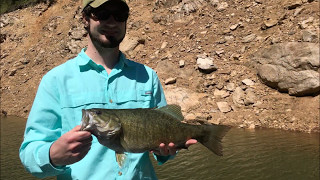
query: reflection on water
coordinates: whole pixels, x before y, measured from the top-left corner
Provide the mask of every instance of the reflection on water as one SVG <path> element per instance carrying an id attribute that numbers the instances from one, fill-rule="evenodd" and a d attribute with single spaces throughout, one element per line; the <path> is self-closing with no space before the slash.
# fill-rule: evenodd
<path id="1" fill-rule="evenodd" d="M 156 171 L 159 178 L 164 180 L 179 179 L 224 180 L 289 180 L 319 180 L 319 134 L 314 134 L 296 133 L 277 130 L 247 130 L 232 128 L 223 140 L 224 152 L 224 157 L 219 157 L 214 155 L 199 143 L 191 147 L 189 151 L 181 151 L 174 160 L 167 163 L 161 166 L 156 166 Z"/>
<path id="2" fill-rule="evenodd" d="M 189 150 L 183 150 L 177 155 L 175 159 L 168 162 L 161 166 L 155 165 L 156 172 L 160 180 L 178 180 L 182 179 L 221 180 L 288 180 L 319 180 L 319 134 L 314 134 L 296 133 L 277 130 L 258 130 L 252 131 L 233 128 L 226 136 L 223 141 L 224 149 L 224 156 L 220 157 L 216 156 L 199 143 L 189 148 Z M 26 120 L 21 118 L 11 117 L 6 118 L 1 118 L 1 174 L 0 179 L 30 180 L 35 178 L 26 172 L 20 162 L 18 155 L 18 151 L 23 138 L 23 133 Z"/>
<path id="3" fill-rule="evenodd" d="M 19 156 L 19 149 L 21 144 L 23 140 L 23 135 L 25 127 L 26 119 L 15 117 L 9 117 L 5 118 L 1 117 L 1 144 L 0 159 L 1 165 L 1 169 L 0 180 L 32 180 L 37 179 L 31 175 L 25 170 L 20 161 Z M 54 178 L 47 178 L 47 180 L 52 179 L 56 179 Z"/>

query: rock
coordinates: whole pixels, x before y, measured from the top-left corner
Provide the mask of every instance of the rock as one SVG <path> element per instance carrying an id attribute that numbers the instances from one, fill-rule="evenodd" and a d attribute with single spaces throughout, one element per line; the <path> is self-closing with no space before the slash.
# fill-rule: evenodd
<path id="1" fill-rule="evenodd" d="M 128 52 L 133 50 L 138 46 L 139 42 L 139 38 L 137 37 L 131 37 L 127 35 L 126 35 L 123 41 L 120 45 L 120 50 L 123 52 Z"/>
<path id="2" fill-rule="evenodd" d="M 216 87 L 218 90 L 222 90 L 224 88 L 224 84 L 222 82 L 218 82 L 220 83 L 216 84 Z"/>
<path id="3" fill-rule="evenodd" d="M 204 0 L 195 0 L 197 1 L 191 0 L 185 0 L 183 1 L 177 1 L 182 3 L 177 4 L 179 5 L 174 6 L 171 8 L 170 9 L 171 12 L 181 14 L 188 14 L 196 12 L 198 9 L 202 7 L 206 4 Z"/>
<path id="4" fill-rule="evenodd" d="M 222 54 L 224 54 L 225 51 L 223 50 L 218 50 L 214 52 L 219 56 L 220 58 Z"/>
<path id="5" fill-rule="evenodd" d="M 165 85 L 172 84 L 176 83 L 176 78 L 169 78 L 165 80 Z"/>
<path id="6" fill-rule="evenodd" d="M 30 60 L 26 58 L 22 58 L 18 61 L 22 64 L 25 65 L 29 63 L 30 61 Z"/>
<path id="7" fill-rule="evenodd" d="M 199 104 L 199 100 L 205 96 L 205 94 L 193 92 L 193 91 L 183 88 L 178 88 L 167 86 L 165 86 L 164 89 L 165 94 L 168 104 L 176 104 L 180 105 L 183 112 L 187 111 L 190 108 Z"/>
<path id="8" fill-rule="evenodd" d="M 240 60 L 241 55 L 237 53 L 233 53 L 230 57 L 231 59 L 236 60 Z"/>
<path id="9" fill-rule="evenodd" d="M 299 13 L 300 15 L 300 12 L 304 9 L 302 8 L 297 8 L 295 11 L 293 16 L 296 17 Z"/>
<path id="10" fill-rule="evenodd" d="M 220 2 L 222 3 L 218 4 L 217 9 L 218 12 L 224 11 L 227 7 L 228 9 L 228 3 L 226 2 Z"/>
<path id="11" fill-rule="evenodd" d="M 161 49 L 165 49 L 167 47 L 168 43 L 169 42 L 163 42 L 160 48 Z"/>
<path id="12" fill-rule="evenodd" d="M 307 25 L 313 23 L 314 19 L 314 17 L 310 16 L 312 17 L 307 18 L 309 19 L 303 20 L 300 24 L 299 22 L 299 26 L 301 29 L 305 29 L 309 26 Z"/>
<path id="13" fill-rule="evenodd" d="M 263 30 L 270 28 L 278 24 L 278 20 L 272 19 L 270 19 L 266 21 L 265 20 L 261 28 Z"/>
<path id="14" fill-rule="evenodd" d="M 224 113 L 230 112 L 232 110 L 228 103 L 226 102 L 217 102 L 217 105 L 220 111 Z"/>
<path id="15" fill-rule="evenodd" d="M 82 46 L 83 48 L 82 44 L 84 43 L 84 41 L 74 40 L 76 39 L 71 39 L 71 40 L 67 42 L 67 48 L 74 54 L 78 53 L 81 49 Z"/>
<path id="16" fill-rule="evenodd" d="M 208 77 L 205 79 L 209 80 L 213 80 L 217 77 L 216 76 L 215 74 L 210 74 L 210 76 L 206 76 Z"/>
<path id="17" fill-rule="evenodd" d="M 212 119 L 208 121 L 208 122 L 212 124 L 216 124 L 219 125 L 221 121 L 221 119 L 219 118 L 215 119 Z"/>
<path id="18" fill-rule="evenodd" d="M 206 58 L 200 57 L 198 57 L 197 60 L 198 69 L 202 72 L 204 73 L 208 73 L 208 74 L 212 72 L 217 70 L 217 69 L 213 63 L 213 58 L 209 57 L 204 57 Z"/>
<path id="19" fill-rule="evenodd" d="M 15 17 L 13 17 L 8 14 L 2 14 L 0 18 L 0 28 L 1 28 L 5 27 L 10 24 L 10 25 L 14 24 L 16 20 L 19 20 Z"/>
<path id="20" fill-rule="evenodd" d="M 77 40 L 81 40 L 87 35 L 87 31 L 82 27 L 76 27 L 72 29 L 71 29 L 68 34 L 70 35 L 68 36 L 72 39 Z"/>
<path id="21" fill-rule="evenodd" d="M 248 129 L 255 129 L 256 127 L 256 125 L 254 124 L 250 124 L 248 127 Z"/>
<path id="22" fill-rule="evenodd" d="M 227 42 L 234 39 L 234 37 L 232 36 L 224 36 L 224 38 Z"/>
<path id="23" fill-rule="evenodd" d="M 257 99 L 255 94 L 252 88 L 250 88 L 245 91 L 245 95 L 244 104 L 247 106 L 253 104 L 255 104 L 256 100 Z"/>
<path id="24" fill-rule="evenodd" d="M 243 81 L 242 79 L 242 83 L 248 86 L 253 86 L 255 84 L 252 80 L 248 79 L 244 79 Z"/>
<path id="25" fill-rule="evenodd" d="M 202 34 L 204 35 L 207 34 L 208 31 L 203 31 L 199 33 Z"/>
<path id="26" fill-rule="evenodd" d="M 230 26 L 230 30 L 234 31 L 235 30 L 238 28 L 239 24 L 238 23 Z"/>
<path id="27" fill-rule="evenodd" d="M 215 97 L 221 96 L 219 97 L 223 98 L 228 97 L 230 95 L 229 92 L 225 91 L 226 90 L 221 90 L 215 89 L 214 94 Z"/>
<path id="28" fill-rule="evenodd" d="M 180 60 L 179 63 L 179 67 L 182 68 L 185 66 L 185 61 L 184 60 Z"/>
<path id="29" fill-rule="evenodd" d="M 263 103 L 260 101 L 256 101 L 253 105 L 253 107 L 263 108 L 262 107 Z"/>
<path id="30" fill-rule="evenodd" d="M 302 40 L 305 42 L 312 42 L 317 39 L 317 34 L 310 30 L 303 30 L 302 33 Z"/>
<path id="31" fill-rule="evenodd" d="M 245 43 L 249 43 L 255 40 L 256 39 L 256 35 L 255 34 L 251 34 L 247 36 L 246 35 L 243 39 L 242 37 L 242 42 Z"/>
<path id="32" fill-rule="evenodd" d="M 50 17 L 49 21 L 50 22 L 46 24 L 43 28 L 45 30 L 51 31 L 56 30 L 59 24 L 59 19 L 64 18 L 60 16 L 52 16 L 54 17 Z"/>
<path id="33" fill-rule="evenodd" d="M 185 117 L 186 122 L 187 121 L 191 121 L 196 120 L 197 117 L 193 114 L 187 114 Z"/>
<path id="34" fill-rule="evenodd" d="M 319 49 L 318 44 L 310 43 L 304 43 L 293 42 L 287 43 L 273 45 L 260 51 L 255 53 L 256 55 L 253 59 L 257 64 L 258 75 L 262 82 L 271 87 L 277 89 L 281 92 L 287 92 L 291 95 L 296 96 L 304 96 L 318 94 L 320 89 L 319 74 L 320 63 L 319 60 Z"/>
<path id="35" fill-rule="evenodd" d="M 155 0 L 155 3 L 154 3 L 157 8 L 162 7 L 169 7 L 177 5 L 180 1 L 174 0 Z"/>
<path id="36" fill-rule="evenodd" d="M 226 85 L 226 89 L 229 91 L 234 91 L 235 89 L 235 84 L 233 83 L 229 83 Z"/>
<path id="37" fill-rule="evenodd" d="M 160 22 L 162 18 L 160 14 L 157 14 L 153 16 L 152 19 L 154 23 L 160 23 Z"/>
<path id="38" fill-rule="evenodd" d="M 296 0 L 296 1 L 291 3 L 288 5 L 287 6 L 288 11 L 289 10 L 296 9 L 296 8 L 301 6 L 302 5 L 302 1 L 300 0 Z"/>
<path id="39" fill-rule="evenodd" d="M 246 127 L 245 126 L 244 124 L 241 124 L 237 127 L 242 128 Z"/>
<path id="40" fill-rule="evenodd" d="M 244 100 L 245 94 L 243 90 L 241 89 L 243 88 L 237 87 L 234 92 L 232 98 L 234 104 L 238 106 L 244 105 Z"/>

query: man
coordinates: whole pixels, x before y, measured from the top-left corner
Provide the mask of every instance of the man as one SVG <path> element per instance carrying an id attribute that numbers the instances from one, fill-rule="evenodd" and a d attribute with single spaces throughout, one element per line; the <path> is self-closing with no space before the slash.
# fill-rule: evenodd
<path id="1" fill-rule="evenodd" d="M 129 8 L 123 0 L 83 0 L 83 18 L 88 34 L 88 46 L 81 51 L 76 58 L 72 59 L 48 72 L 42 79 L 28 119 L 23 142 L 20 149 L 20 158 L 26 169 L 34 175 L 40 177 L 55 176 L 59 179 L 74 179 L 87 180 L 92 179 L 96 180 L 105 179 L 157 179 L 149 157 L 149 152 L 141 153 L 127 153 L 126 162 L 121 168 L 117 163 L 114 151 L 98 143 L 97 139 L 91 136 L 90 132 L 80 130 L 81 110 L 93 108 L 123 109 L 130 108 L 149 108 L 165 106 L 166 102 L 162 88 L 156 73 L 150 68 L 127 59 L 119 50 L 119 45 L 125 36 L 127 19 L 129 14 Z M 177 150 L 173 143 L 165 144 L 161 143 L 158 150 L 153 151 L 154 156 L 160 165 L 175 156 Z M 187 140 L 186 147 L 194 144 L 197 140 Z"/>

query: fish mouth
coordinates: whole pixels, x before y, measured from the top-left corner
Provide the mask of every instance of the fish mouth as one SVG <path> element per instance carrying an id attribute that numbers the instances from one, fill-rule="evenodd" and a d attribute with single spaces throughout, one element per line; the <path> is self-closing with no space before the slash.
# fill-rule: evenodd
<path id="1" fill-rule="evenodd" d="M 80 131 L 88 131 L 92 128 L 92 124 L 91 122 L 92 116 L 87 110 L 83 109 L 82 110 L 82 118 L 80 126 L 81 126 L 80 129 Z"/>
<path id="2" fill-rule="evenodd" d="M 120 132 L 121 128 L 121 126 L 117 126 L 112 128 L 112 129 L 107 126 L 109 126 L 107 123 L 106 127 L 103 127 L 98 124 L 94 121 L 94 113 L 89 110 L 84 110 L 83 108 L 82 113 L 82 118 L 80 130 L 83 131 L 87 131 L 98 137 L 105 138 L 109 139 L 110 138 L 116 135 Z"/>

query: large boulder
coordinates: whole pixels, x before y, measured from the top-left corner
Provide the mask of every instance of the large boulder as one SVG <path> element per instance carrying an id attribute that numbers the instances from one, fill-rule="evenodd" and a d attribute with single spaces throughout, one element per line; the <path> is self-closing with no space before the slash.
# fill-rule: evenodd
<path id="1" fill-rule="evenodd" d="M 318 44 L 312 43 L 290 42 L 286 43 L 276 44 L 256 52 L 253 58 L 257 71 L 259 78 L 267 85 L 273 88 L 277 89 L 281 92 L 287 92 L 291 95 L 296 96 L 300 96 L 315 95 L 319 94 L 320 89 L 319 76 L 319 48 Z"/>
<path id="2" fill-rule="evenodd" d="M 206 96 L 204 93 L 197 93 L 192 91 L 188 89 L 176 87 L 165 87 L 164 91 L 165 93 L 166 99 L 168 104 L 175 104 L 180 105 L 182 110 L 184 113 L 193 107 L 199 105 L 200 101 L 200 99 Z"/>

